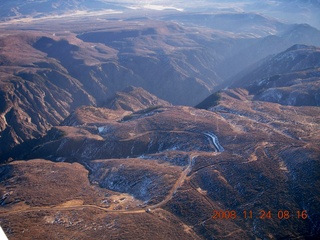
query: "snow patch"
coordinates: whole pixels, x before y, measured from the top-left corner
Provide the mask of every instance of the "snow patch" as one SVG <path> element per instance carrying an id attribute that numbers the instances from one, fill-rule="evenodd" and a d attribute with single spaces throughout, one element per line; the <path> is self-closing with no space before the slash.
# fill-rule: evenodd
<path id="1" fill-rule="evenodd" d="M 1 227 L 0 225 L 0 239 L 4 240 L 8 240 L 8 239 L 5 234 L 2 228 Z"/>
<path id="2" fill-rule="evenodd" d="M 218 153 L 219 152 L 224 152 L 224 148 L 220 145 L 218 138 L 215 134 L 211 133 L 205 133 L 203 134 L 211 138 L 212 141 Z"/>
<path id="3" fill-rule="evenodd" d="M 283 94 L 281 92 L 274 88 L 269 88 L 271 89 L 266 90 L 261 97 L 262 100 L 269 101 L 274 101 L 278 102 L 283 98 Z"/>
<path id="4" fill-rule="evenodd" d="M 62 150 L 64 146 L 68 141 L 67 139 L 63 139 L 60 144 L 57 150 L 56 151 L 58 152 Z"/>
<path id="5" fill-rule="evenodd" d="M 179 11 L 181 12 L 185 10 L 181 8 L 177 8 L 172 6 L 159 5 L 147 4 L 148 5 L 144 5 L 143 8 L 148 9 L 160 11 L 165 10 L 174 10 Z"/>
<path id="6" fill-rule="evenodd" d="M 56 160 L 56 161 L 61 162 L 65 162 L 67 158 L 63 157 L 58 157 Z"/>
<path id="7" fill-rule="evenodd" d="M 108 133 L 108 132 L 110 129 L 110 127 L 106 126 L 101 126 L 103 127 L 98 127 L 98 130 L 99 134 L 104 134 Z"/>
<path id="8" fill-rule="evenodd" d="M 287 53 L 278 55 L 274 60 L 277 61 L 285 61 L 283 60 L 294 61 L 296 59 L 297 55 L 295 52 L 289 52 Z"/>

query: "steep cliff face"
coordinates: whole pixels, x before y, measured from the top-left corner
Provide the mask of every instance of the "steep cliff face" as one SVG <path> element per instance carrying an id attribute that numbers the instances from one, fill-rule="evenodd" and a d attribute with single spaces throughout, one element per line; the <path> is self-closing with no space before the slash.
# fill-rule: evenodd
<path id="1" fill-rule="evenodd" d="M 51 128 L 52 125 L 57 125 L 68 116 L 71 110 L 78 106 L 95 104 L 95 101 L 82 87 L 80 82 L 63 72 L 57 70 L 33 68 L 31 71 L 16 67 L 14 74 L 3 74 L 1 77 L 0 94 L 1 110 L 1 145 L 0 152 L 4 152 L 13 146 L 32 138 L 39 137 Z M 10 137 L 12 141 L 9 141 Z"/>
<path id="2" fill-rule="evenodd" d="M 93 44 L 103 44 L 117 50 L 118 64 L 132 74 L 129 85 L 140 86 L 155 95 L 174 104 L 192 105 L 208 94 L 216 86 L 221 83 L 222 79 L 215 73 L 215 60 L 217 57 L 213 51 L 206 51 L 206 47 L 195 40 L 193 35 L 187 35 L 193 31 L 187 30 L 187 31 L 177 24 L 172 23 L 168 24 L 160 21 L 154 21 L 147 24 L 140 29 L 132 30 L 131 22 L 127 27 L 125 24 L 123 29 L 113 28 L 97 31 L 90 31 L 76 36 L 85 42 Z M 194 94 L 194 98 L 188 98 L 188 94 L 191 94 L 190 88 Z M 127 77 L 120 80 L 125 82 Z"/>

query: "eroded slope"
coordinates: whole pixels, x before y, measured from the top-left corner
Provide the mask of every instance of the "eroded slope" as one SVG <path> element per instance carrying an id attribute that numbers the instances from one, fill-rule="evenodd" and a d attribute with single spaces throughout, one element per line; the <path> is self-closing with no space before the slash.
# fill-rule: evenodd
<path id="1" fill-rule="evenodd" d="M 110 203 L 108 198 L 103 209 L 109 217 L 116 215 L 120 222 L 129 219 L 139 222 L 144 213 L 155 221 L 163 221 L 164 210 L 179 221 L 180 226 L 190 234 L 196 233 L 198 237 L 209 239 L 262 238 L 306 238 L 319 236 L 319 184 L 319 130 L 320 116 L 318 107 L 305 106 L 301 107 L 285 106 L 273 103 L 254 101 L 246 89 L 220 91 L 220 99 L 206 110 L 187 107 L 168 107 L 149 108 L 132 113 L 119 110 L 86 107 L 78 109 L 63 126 L 57 127 L 37 144 L 24 158 L 34 158 L 42 157 L 56 161 L 80 162 L 89 170 L 89 180 L 103 188 L 117 192 L 125 197 Z M 213 210 L 235 211 L 238 217 L 234 219 L 213 219 Z M 279 219 L 279 211 L 290 211 L 291 219 Z M 3 217 L 7 220 L 16 215 L 9 213 Z M 132 225 L 120 226 L 130 231 Z M 245 210 L 247 214 L 252 210 L 252 217 L 243 214 Z M 109 231 L 101 227 L 101 233 Z M 120 225 L 111 225 L 117 230 Z M 302 211 L 307 214 L 302 218 Z M 271 215 L 263 214 L 262 210 Z M 158 232 L 151 228 L 151 232 Z M 11 235 L 18 236 L 18 232 Z"/>

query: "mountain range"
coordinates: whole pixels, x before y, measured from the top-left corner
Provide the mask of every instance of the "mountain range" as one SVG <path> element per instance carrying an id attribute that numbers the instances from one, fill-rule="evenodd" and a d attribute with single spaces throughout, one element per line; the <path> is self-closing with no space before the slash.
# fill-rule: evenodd
<path id="1" fill-rule="evenodd" d="M 291 10 L 285 15 L 288 23 L 275 16 L 284 7 L 301 9 L 311 13 L 317 9 L 319 1 L 198 1 L 198 6 L 194 3 L 158 1 L 140 2 L 74 1 L 2 1 L 0 7 L 0 224 L 9 239 L 269 239 L 317 239 L 320 235 L 319 169 L 320 165 L 320 93 L 319 89 L 320 63 L 320 34 L 314 17 L 309 23 L 289 22 Z"/>
<path id="2" fill-rule="evenodd" d="M 78 26 L 73 20 L 66 28 L 75 29 L 75 33 L 61 32 L 53 28 L 54 33 L 45 35 L 40 26 L 35 25 L 36 30 L 26 33 L 27 29 L 22 33 L 16 30 L 8 30 L 6 34 L 1 37 L 1 102 L 2 117 L 0 121 L 1 127 L 1 153 L 5 152 L 19 143 L 41 136 L 53 126 L 58 124 L 80 105 L 89 105 L 100 106 L 114 94 L 130 85 L 140 87 L 171 103 L 193 106 L 197 104 L 212 92 L 229 85 L 242 69 L 248 68 L 256 62 L 279 50 L 291 47 L 294 42 L 302 44 L 317 44 L 320 37 L 320 31 L 307 25 L 287 25 L 284 32 L 280 31 L 278 35 L 257 37 L 237 35 L 233 33 L 205 29 L 195 33 L 194 26 L 186 27 L 175 23 L 156 20 L 143 20 L 144 24 L 135 30 L 131 30 L 136 23 L 131 21 L 122 23 L 116 20 L 107 22 L 105 28 L 97 30 L 83 31 L 87 26 Z M 60 26 L 59 20 L 55 25 Z M 226 16 L 233 19 L 233 15 Z"/>
<path id="3" fill-rule="evenodd" d="M 65 238 L 71 237 L 77 230 L 82 237 L 92 237 L 105 235 L 123 238 L 136 239 L 143 235 L 146 239 L 155 233 L 162 240 L 169 234 L 171 239 L 179 239 L 182 235 L 187 239 L 209 239 L 213 236 L 219 239 L 234 239 L 234 235 L 247 239 L 271 237 L 270 238 L 316 237 L 319 233 L 317 190 L 319 162 L 319 107 L 295 107 L 253 100 L 246 90 L 238 89 L 221 91 L 219 101 L 207 106 L 207 110 L 183 106 L 174 106 L 164 103 L 140 109 L 135 107 L 150 98 L 150 94 L 141 89 L 132 88 L 117 94 L 110 102 L 116 103 L 120 96 L 130 96 L 131 101 L 117 109 L 91 107 L 87 106 L 79 108 L 58 126 L 54 127 L 42 138 L 22 149 L 13 149 L 14 158 L 28 161 L 14 161 L 1 167 L 2 175 L 1 189 L 5 194 L 1 216 L 7 220 L 0 223 L 12 237 L 43 236 L 39 228 L 45 229 L 50 238 L 58 237 L 54 231 L 62 233 Z M 237 219 L 213 218 L 214 210 L 236 211 Z M 22 221 L 30 232 L 20 233 L 10 232 L 9 229 L 21 228 Z M 292 220 L 279 219 L 279 211 L 290 211 Z M 252 212 L 255 217 L 243 216 L 245 211 Z M 307 211 L 308 217 L 304 220 L 299 214 Z M 150 227 L 143 229 L 141 220 Z M 271 217 L 264 216 L 263 211 L 271 213 Z M 155 226 L 163 231 L 154 233 Z M 153 95 L 153 101 L 162 102 Z M 177 230 L 174 234 L 168 224 Z M 25 186 L 29 186 L 30 191 L 25 191 Z M 43 186 L 51 189 L 48 193 Z M 42 179 L 50 174 L 50 179 Z M 97 217 L 88 217 L 91 213 Z M 93 185 L 88 184 L 88 178 Z"/>
<path id="4" fill-rule="evenodd" d="M 230 86 L 235 87 L 244 87 L 248 89 L 250 93 L 256 95 L 253 99 L 280 103 L 286 105 L 293 105 L 302 106 L 306 105 L 313 106 L 320 106 L 319 77 L 319 67 L 320 49 L 316 47 L 303 45 L 295 45 L 285 51 L 262 61 L 254 68 L 245 73 L 241 73 L 245 76 L 241 77 L 238 76 L 234 79 L 238 79 Z"/>

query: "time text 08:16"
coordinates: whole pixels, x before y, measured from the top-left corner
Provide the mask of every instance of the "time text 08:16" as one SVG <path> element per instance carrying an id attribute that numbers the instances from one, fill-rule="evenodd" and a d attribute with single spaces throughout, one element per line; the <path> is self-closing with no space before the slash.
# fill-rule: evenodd
<path id="1" fill-rule="evenodd" d="M 294 219 L 299 219 L 304 220 L 308 218 L 308 215 L 306 210 L 291 211 L 287 210 L 269 211 L 271 210 L 260 210 L 256 212 L 249 210 L 250 211 L 245 210 L 241 212 L 240 213 L 234 210 L 213 210 L 212 220 L 213 219 L 217 220 L 220 219 L 231 220 L 240 218 L 247 219 L 259 218 L 260 219 L 274 219 L 274 218 L 282 220 L 284 219 L 286 220 L 296 218 Z"/>

